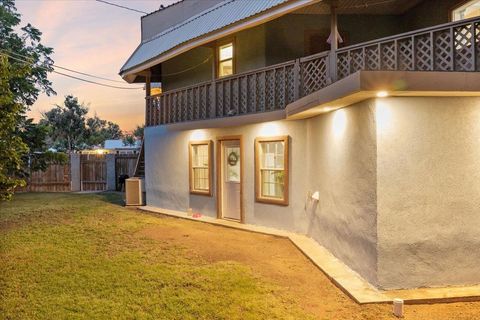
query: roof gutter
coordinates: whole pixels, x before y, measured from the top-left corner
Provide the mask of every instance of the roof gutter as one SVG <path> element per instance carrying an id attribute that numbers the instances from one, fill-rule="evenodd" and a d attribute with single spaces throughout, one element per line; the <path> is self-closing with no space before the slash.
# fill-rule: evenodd
<path id="1" fill-rule="evenodd" d="M 279 17 L 309 5 L 322 1 L 323 0 L 295 0 L 256 15 L 252 18 L 248 18 L 241 22 L 222 28 L 200 37 L 189 41 L 177 46 L 162 54 L 161 54 L 134 67 L 120 72 L 121 77 L 127 82 L 132 83 L 135 79 L 137 75 L 149 68 L 165 61 L 173 58 L 187 51 L 215 40 L 228 36 L 232 34 L 264 23 L 275 19 Z"/>

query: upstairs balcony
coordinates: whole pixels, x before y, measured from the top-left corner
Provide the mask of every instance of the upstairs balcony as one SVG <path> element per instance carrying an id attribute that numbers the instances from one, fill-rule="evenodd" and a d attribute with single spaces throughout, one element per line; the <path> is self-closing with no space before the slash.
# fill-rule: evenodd
<path id="1" fill-rule="evenodd" d="M 146 108 L 146 125 L 151 126 L 245 115 L 285 109 L 288 104 L 323 88 L 360 70 L 377 71 L 432 71 L 455 72 L 480 72 L 480 17 L 445 24 L 350 46 L 333 51 L 329 51 L 267 67 L 210 81 L 148 97 Z"/>

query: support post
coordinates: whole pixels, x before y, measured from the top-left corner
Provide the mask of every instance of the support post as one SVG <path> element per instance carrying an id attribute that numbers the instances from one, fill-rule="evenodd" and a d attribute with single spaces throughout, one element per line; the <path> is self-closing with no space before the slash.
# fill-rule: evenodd
<path id="1" fill-rule="evenodd" d="M 216 76 L 217 72 L 216 65 L 216 49 L 214 46 L 212 49 L 212 56 L 213 54 L 212 63 L 212 82 L 211 89 L 212 91 L 211 100 L 210 113 L 209 111 L 210 116 L 207 115 L 207 118 L 216 118 L 217 112 L 217 99 L 216 94 L 217 96 L 216 81 Z"/>
<path id="2" fill-rule="evenodd" d="M 146 101 L 145 122 L 145 126 L 147 126 L 151 125 L 150 121 L 151 115 L 150 103 L 151 89 L 151 75 L 149 71 L 146 75 L 145 89 L 146 93 Z"/>
<path id="3" fill-rule="evenodd" d="M 337 0 L 332 0 L 330 3 L 330 12 L 331 20 L 330 27 L 331 29 L 329 38 L 330 44 L 329 62 L 328 66 L 330 82 L 332 83 L 337 80 L 337 73 L 336 52 L 338 48 L 339 36 L 338 30 L 337 13 L 336 11 L 337 7 Z"/>

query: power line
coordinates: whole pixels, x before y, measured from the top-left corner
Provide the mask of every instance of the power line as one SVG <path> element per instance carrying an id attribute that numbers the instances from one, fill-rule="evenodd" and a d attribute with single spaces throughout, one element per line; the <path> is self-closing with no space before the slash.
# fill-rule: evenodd
<path id="1" fill-rule="evenodd" d="M 103 80 L 108 81 L 125 84 L 124 83 L 124 81 L 116 80 L 111 79 L 98 76 L 87 73 L 82 72 L 78 71 L 65 67 L 53 64 L 49 64 L 52 66 L 56 68 L 61 69 L 75 73 Z M 26 59 L 30 59 L 32 58 L 21 54 L 9 51 L 8 50 L 8 54 L 11 55 L 15 55 L 22 58 Z"/>
<path id="2" fill-rule="evenodd" d="M 120 89 L 128 89 L 132 90 L 144 89 L 141 87 L 135 87 L 131 88 L 125 87 L 114 86 L 93 81 L 86 79 L 85 79 L 70 75 L 60 72 L 53 70 L 54 73 L 65 76 L 71 78 L 81 81 L 87 82 L 89 83 L 98 85 L 111 88 Z"/>
<path id="3" fill-rule="evenodd" d="M 145 14 L 149 14 L 148 13 L 143 11 L 131 8 L 117 4 L 109 2 L 102 0 L 95 0 L 95 1 L 99 2 L 113 6 L 121 8 L 132 11 L 139 13 Z"/>
<path id="4" fill-rule="evenodd" d="M 66 74 L 58 71 L 52 70 L 46 67 L 42 66 L 35 66 L 46 70 L 47 70 L 60 75 L 74 79 L 85 82 L 102 86 L 111 88 L 120 89 L 133 90 L 144 89 L 141 87 L 123 87 L 110 85 L 97 82 Z M 9 55 L 3 52 L 0 52 L 3 55 L 20 62 L 34 66 L 33 62 L 26 61 L 16 57 L 12 56 Z"/>

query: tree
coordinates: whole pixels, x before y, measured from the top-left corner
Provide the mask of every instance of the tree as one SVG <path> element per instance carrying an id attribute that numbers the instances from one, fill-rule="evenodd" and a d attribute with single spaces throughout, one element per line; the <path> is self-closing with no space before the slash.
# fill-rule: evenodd
<path id="1" fill-rule="evenodd" d="M 135 136 L 131 134 L 128 134 L 124 136 L 122 140 L 124 145 L 128 146 L 132 146 L 135 145 L 136 141 Z"/>
<path id="2" fill-rule="evenodd" d="M 71 151 L 83 149 L 86 144 L 85 142 L 87 133 L 86 122 L 86 116 L 88 112 L 88 107 L 79 103 L 77 98 L 69 94 L 65 99 L 63 106 L 57 104 L 52 110 L 42 113 L 43 119 L 39 122 L 43 125 L 49 126 L 52 129 L 50 137 L 51 141 L 51 146 L 59 150 Z"/>
<path id="3" fill-rule="evenodd" d="M 23 140 L 21 127 L 25 120 L 24 114 L 36 100 L 41 91 L 48 95 L 55 94 L 47 77 L 52 68 L 53 61 L 50 57 L 54 49 L 46 47 L 41 44 L 41 32 L 29 24 L 19 29 L 20 16 L 17 12 L 13 0 L 0 0 L 0 142 L 0 199 L 10 199 L 15 188 L 25 184 L 24 175 L 25 157 L 28 153 L 28 146 Z"/>
<path id="4" fill-rule="evenodd" d="M 105 140 L 110 139 L 118 139 L 122 137 L 122 132 L 118 124 L 113 123 L 113 122 L 100 119 L 96 114 L 94 117 L 87 119 L 87 140 L 89 146 L 98 146 L 104 143 Z"/>
<path id="5" fill-rule="evenodd" d="M 137 139 L 142 140 L 143 140 L 144 132 L 144 128 L 143 124 L 142 126 L 137 125 L 133 132 L 133 134 Z"/>
<path id="6" fill-rule="evenodd" d="M 101 145 L 106 139 L 118 139 L 122 137 L 122 132 L 118 124 L 104 120 L 95 115 L 92 117 L 88 117 L 88 107 L 83 104 L 78 102 L 78 98 L 68 94 L 62 106 L 57 105 L 49 111 L 43 113 L 43 118 L 40 123 L 50 128 L 51 131 L 49 145 L 55 149 L 70 152 L 74 150 L 80 150 Z"/>
<path id="7" fill-rule="evenodd" d="M 29 151 L 23 158 L 25 173 L 23 175 L 28 176 L 30 172 L 42 170 L 43 171 L 47 169 L 49 165 L 53 163 L 58 164 L 63 164 L 68 162 L 68 156 L 64 153 L 49 151 L 46 143 L 48 135 L 50 134 L 50 128 L 43 124 L 37 124 L 33 122 L 33 119 L 24 117 L 20 129 L 19 135 L 27 146 Z"/>
<path id="8" fill-rule="evenodd" d="M 13 194 L 15 188 L 24 186 L 25 182 L 21 174 L 22 158 L 27 153 L 28 149 L 27 145 L 23 142 L 21 138 L 15 134 L 18 119 L 23 109 L 22 105 L 14 100 L 14 96 L 9 86 L 9 81 L 11 77 L 12 69 L 6 58 L 2 56 L 0 59 L 0 105 L 1 109 L 0 126 L 0 200 L 10 199 Z M 25 74 L 28 71 L 24 70 Z M 17 69 L 15 72 L 19 72 Z"/>

